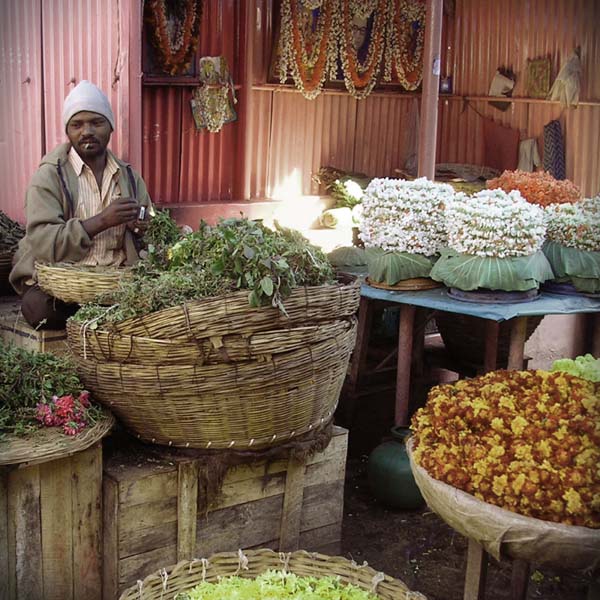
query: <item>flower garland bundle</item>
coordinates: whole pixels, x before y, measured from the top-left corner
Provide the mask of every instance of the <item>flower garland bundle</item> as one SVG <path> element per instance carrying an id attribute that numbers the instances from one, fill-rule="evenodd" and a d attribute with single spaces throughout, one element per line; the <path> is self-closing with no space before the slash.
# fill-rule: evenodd
<path id="1" fill-rule="evenodd" d="M 334 75 L 336 63 L 335 32 L 335 0 L 283 0 L 281 6 L 281 24 L 279 73 L 281 84 L 285 82 L 290 71 L 297 87 L 306 99 L 313 99 L 320 94 L 327 74 Z M 319 7 L 319 13 L 314 34 L 307 40 L 300 24 L 302 11 L 312 11 Z"/>
<path id="2" fill-rule="evenodd" d="M 553 204 L 577 202 L 581 197 L 581 193 L 578 187 L 572 182 L 568 180 L 557 180 L 547 172 L 527 172 L 518 170 L 512 171 L 505 170 L 499 177 L 488 180 L 486 185 L 488 189 L 495 189 L 499 188 L 507 192 L 517 189 L 527 201 L 543 206 Z"/>
<path id="3" fill-rule="evenodd" d="M 457 194 L 446 210 L 448 246 L 458 253 L 474 256 L 503 258 L 508 257 L 533 255 L 541 249 L 545 235 L 544 212 L 540 207 L 530 204 L 516 191 L 508 193 L 501 190 L 484 190 L 470 197 L 463 194 Z"/>
<path id="4" fill-rule="evenodd" d="M 391 0 L 390 16 L 388 24 L 387 40 L 385 58 L 384 81 L 391 81 L 393 69 L 399 81 L 406 90 L 416 90 L 422 81 L 425 20 L 425 3 L 421 0 Z"/>
<path id="5" fill-rule="evenodd" d="M 547 239 L 567 247 L 585 251 L 596 252 L 600 251 L 600 196 L 572 204 L 553 204 L 546 207 L 547 225 Z"/>
<path id="6" fill-rule="evenodd" d="M 163 70 L 170 75 L 175 75 L 183 73 L 187 70 L 194 55 L 198 44 L 202 9 L 202 0 L 185 0 L 173 3 L 166 0 L 147 0 L 146 5 L 145 19 L 151 28 L 151 40 L 157 52 L 158 59 Z M 174 6 L 179 14 L 171 16 L 170 20 L 167 15 L 167 4 Z"/>
<path id="7" fill-rule="evenodd" d="M 446 242 L 446 233 L 444 215 L 445 204 L 455 196 L 453 188 L 446 184 L 433 183 L 425 178 L 421 178 L 411 181 L 383 178 L 372 180 L 366 189 L 362 203 L 363 211 L 360 226 L 360 236 L 367 248 L 381 248 L 387 251 L 401 252 L 431 256 L 437 254 Z"/>
<path id="8" fill-rule="evenodd" d="M 225 85 L 213 87 L 205 84 L 195 91 L 194 97 L 198 104 L 203 123 L 208 131 L 215 134 L 221 130 L 227 118 L 229 111 L 229 96 L 228 98 L 229 88 Z"/>
<path id="9" fill-rule="evenodd" d="M 337 10 L 340 24 L 339 31 L 339 46 L 345 85 L 349 93 L 357 99 L 362 99 L 369 95 L 376 84 L 383 56 L 385 44 L 385 33 L 389 17 L 388 0 L 377 0 L 376 4 L 371 0 L 349 2 L 345 0 L 338 0 Z M 370 40 L 367 56 L 364 63 L 360 62 L 353 38 L 352 26 L 355 18 L 366 20 L 373 13 L 372 36 Z"/>
<path id="10" fill-rule="evenodd" d="M 418 410 L 412 421 L 415 443 L 414 458 L 432 477 L 471 494 L 486 502 L 514 512 L 548 521 L 595 528 L 600 527 L 600 498 L 598 494 L 597 468 L 600 460 L 600 385 L 565 373 L 540 371 L 495 371 L 482 376 L 435 387 L 430 392 L 426 406 Z"/>

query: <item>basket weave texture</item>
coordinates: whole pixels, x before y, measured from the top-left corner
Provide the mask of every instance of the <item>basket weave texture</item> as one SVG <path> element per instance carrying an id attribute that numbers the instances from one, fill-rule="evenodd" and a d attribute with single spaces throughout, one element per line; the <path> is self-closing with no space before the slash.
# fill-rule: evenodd
<path id="1" fill-rule="evenodd" d="M 427 600 L 421 593 L 411 591 L 403 582 L 376 571 L 365 564 L 360 565 L 341 557 L 334 557 L 316 553 L 309 553 L 302 550 L 290 553 L 279 553 L 265 549 L 215 554 L 207 559 L 196 559 L 192 561 L 182 561 L 176 565 L 152 574 L 127 590 L 120 596 L 120 600 L 164 600 L 186 591 L 204 581 L 216 582 L 218 577 L 234 575 L 246 578 L 254 578 L 270 569 L 281 570 L 305 577 L 309 576 L 320 577 L 332 576 L 337 577 L 343 582 L 373 593 L 381 600 Z"/>
<path id="2" fill-rule="evenodd" d="M 84 450 L 101 440 L 114 426 L 115 420 L 111 413 L 105 410 L 103 416 L 93 425 L 75 436 L 67 436 L 58 428 L 43 427 L 26 436 L 17 436 L 11 435 L 7 436 L 0 441 L 0 465 L 38 464 L 63 458 Z"/>
<path id="3" fill-rule="evenodd" d="M 99 296 L 116 291 L 122 278 L 128 276 L 129 270 L 125 268 L 110 268 L 106 267 L 96 268 L 84 268 L 74 265 L 50 265 L 35 263 L 37 280 L 41 289 L 50 295 L 67 303 L 82 304 L 99 300 Z M 110 304 L 110 300 L 105 302 Z"/>
<path id="4" fill-rule="evenodd" d="M 285 442 L 326 425 L 331 419 L 337 404 L 356 336 L 356 313 L 360 296 L 359 282 L 355 279 L 333 285 L 297 288 L 286 302 L 287 318 L 278 310 L 270 307 L 257 309 L 249 307 L 246 293 L 203 299 L 116 324 L 115 331 L 69 321 L 67 329 L 68 339 L 84 383 L 98 401 L 106 405 L 141 439 L 154 443 L 195 448 L 257 450 Z"/>
<path id="5" fill-rule="evenodd" d="M 4 281 L 8 280 L 8 277 L 12 268 L 12 260 L 14 253 L 13 249 L 9 251 L 3 252 L 0 253 L 0 281 Z"/>

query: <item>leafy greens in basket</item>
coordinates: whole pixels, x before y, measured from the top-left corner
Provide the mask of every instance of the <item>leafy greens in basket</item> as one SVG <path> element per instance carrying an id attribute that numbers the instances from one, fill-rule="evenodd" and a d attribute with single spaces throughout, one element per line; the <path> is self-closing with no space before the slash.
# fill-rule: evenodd
<path id="1" fill-rule="evenodd" d="M 319 285 L 334 282 L 333 268 L 321 250 L 313 246 L 299 233 L 294 230 L 278 227 L 274 232 L 258 222 L 242 219 L 225 219 L 214 227 L 202 223 L 198 231 L 183 237 L 170 246 L 160 240 L 153 240 L 147 259 L 138 264 L 131 279 L 121 283 L 120 288 L 112 297 L 115 304 L 108 309 L 95 305 L 85 305 L 73 318 L 81 323 L 94 320 L 98 323 L 116 322 L 181 304 L 187 300 L 218 295 L 237 290 L 248 290 L 248 303 L 255 307 L 271 305 L 285 312 L 284 301 L 295 287 Z"/>

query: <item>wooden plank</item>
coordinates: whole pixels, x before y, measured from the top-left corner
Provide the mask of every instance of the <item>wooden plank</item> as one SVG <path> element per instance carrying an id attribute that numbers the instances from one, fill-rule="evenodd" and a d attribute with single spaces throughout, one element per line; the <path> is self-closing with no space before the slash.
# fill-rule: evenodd
<path id="1" fill-rule="evenodd" d="M 294 551 L 298 549 L 303 498 L 304 482 L 306 467 L 305 463 L 290 459 L 288 464 L 284 494 L 284 498 L 280 529 L 280 538 L 279 551 Z"/>
<path id="2" fill-rule="evenodd" d="M 304 490 L 304 500 L 302 509 L 300 530 L 305 531 L 342 521 L 343 515 L 344 482 L 341 480 L 337 482 L 324 483 L 319 485 L 306 487 Z"/>
<path id="3" fill-rule="evenodd" d="M 499 331 L 500 323 L 489 319 L 485 321 L 485 339 L 484 370 L 485 373 L 495 370 L 497 367 L 498 341 L 499 337 Z"/>
<path id="4" fill-rule="evenodd" d="M 328 525 L 308 530 L 300 533 L 300 548 L 312 552 L 321 552 L 327 554 L 338 555 L 341 549 L 342 529 L 342 520 Z M 327 549 L 326 553 L 323 549 Z"/>
<path id="5" fill-rule="evenodd" d="M 41 523 L 44 594 L 44 600 L 69 600 L 73 598 L 73 559 L 72 478 L 72 467 L 71 456 L 42 464 L 40 470 Z"/>
<path id="6" fill-rule="evenodd" d="M 140 529 L 134 529 L 128 532 L 118 540 L 118 557 L 121 559 L 141 553 L 156 549 L 176 543 L 177 537 L 178 525 L 175 521 L 167 523 L 158 523 L 151 527 Z"/>
<path id="7" fill-rule="evenodd" d="M 507 370 L 523 370 L 524 350 L 527 334 L 527 316 L 521 316 L 512 320 Z"/>
<path id="8" fill-rule="evenodd" d="M 120 537 L 136 529 L 152 527 L 159 523 L 176 522 L 177 518 L 177 497 L 167 498 L 161 501 L 124 507 L 119 510 L 119 535 Z"/>
<path id="9" fill-rule="evenodd" d="M 514 559 L 512 565 L 511 588 L 511 600 L 526 600 L 529 580 L 530 567 L 527 561 L 520 559 Z"/>
<path id="10" fill-rule="evenodd" d="M 15 573 L 14 584 L 14 597 L 20 599 L 37 600 L 43 598 L 42 561 L 42 536 L 40 514 L 40 469 L 39 464 L 25 469 L 17 469 L 10 472 L 8 479 L 8 500 L 9 567 L 9 573 Z"/>
<path id="11" fill-rule="evenodd" d="M 208 556 L 216 552 L 227 551 L 236 551 L 240 548 L 246 548 L 279 538 L 280 521 L 283 505 L 283 495 L 243 504 L 209 513 L 206 518 L 200 518 L 198 522 L 196 545 L 196 556 Z"/>
<path id="12" fill-rule="evenodd" d="M 102 499 L 102 443 L 98 443 L 83 452 L 79 452 L 71 457 L 73 477 L 72 487 L 73 535 L 73 595 L 75 600 L 82 598 L 93 600 L 100 600 L 102 587 L 101 574 L 102 568 L 102 515 L 101 511 Z"/>
<path id="13" fill-rule="evenodd" d="M 127 479 L 119 481 L 119 503 L 123 506 L 131 506 L 156 501 L 170 497 L 176 497 L 178 492 L 178 473 L 176 468 L 173 464 L 171 470 L 157 473 L 144 477 L 133 480 Z"/>
<path id="14" fill-rule="evenodd" d="M 488 560 L 487 555 L 482 546 L 470 538 L 468 541 L 467 560 L 467 564 L 463 600 L 484 600 L 485 594 L 485 583 L 487 571 Z"/>
<path id="15" fill-rule="evenodd" d="M 405 426 L 409 425 L 408 420 L 410 397 L 412 358 L 415 316 L 416 312 L 416 307 L 412 305 L 400 305 L 400 312 L 396 385 L 395 408 L 395 426 Z"/>
<path id="16" fill-rule="evenodd" d="M 143 579 L 150 574 L 164 568 L 176 563 L 177 551 L 176 543 L 167 547 L 160 548 L 155 550 L 124 559 L 120 563 L 120 570 L 118 582 L 119 590 L 118 594 L 122 593 L 123 589 L 136 583 L 137 579 Z M 119 597 L 116 594 L 111 600 Z"/>
<path id="17" fill-rule="evenodd" d="M 198 501 L 198 483 L 199 467 L 197 461 L 192 461 L 185 463 L 180 463 L 178 469 L 178 493 L 177 516 L 177 560 L 191 560 L 194 556 L 196 537 L 197 511 Z"/>
<path id="18" fill-rule="evenodd" d="M 103 479 L 103 528 L 102 551 L 103 555 L 102 576 L 102 596 L 103 600 L 116 600 L 119 593 L 119 567 L 120 563 L 119 556 L 119 528 L 120 520 L 118 500 L 118 484 L 112 478 L 105 475 Z"/>
<path id="19" fill-rule="evenodd" d="M 9 558 L 9 547 L 13 544 L 9 544 L 8 519 L 8 469 L 4 470 L 0 468 L 0 575 L 0 598 L 4 598 L 8 600 L 15 600 L 14 579 L 14 571 L 9 567 L 10 563 Z"/>

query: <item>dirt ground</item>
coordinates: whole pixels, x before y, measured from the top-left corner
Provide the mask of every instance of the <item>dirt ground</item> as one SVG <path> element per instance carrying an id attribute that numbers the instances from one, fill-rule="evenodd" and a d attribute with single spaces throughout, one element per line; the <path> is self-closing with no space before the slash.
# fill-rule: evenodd
<path id="1" fill-rule="evenodd" d="M 353 421 L 355 425 L 350 427 L 350 444 L 346 480 L 342 546 L 343 555 L 360 563 L 366 561 L 375 569 L 402 580 L 412 589 L 421 592 L 430 600 L 462 600 L 467 547 L 466 540 L 456 533 L 428 508 L 415 511 L 403 511 L 387 508 L 373 497 L 368 486 L 366 469 L 369 452 L 388 434 L 393 422 L 393 397 L 388 393 L 381 393 L 372 397 L 362 398 Z M 600 600 L 600 588 L 588 593 L 591 578 L 572 573 L 554 571 L 532 565 L 528 593 L 528 599 L 559 600 Z M 485 600 L 510 600 L 511 563 L 507 561 L 498 562 L 491 560 L 488 570 Z"/>

